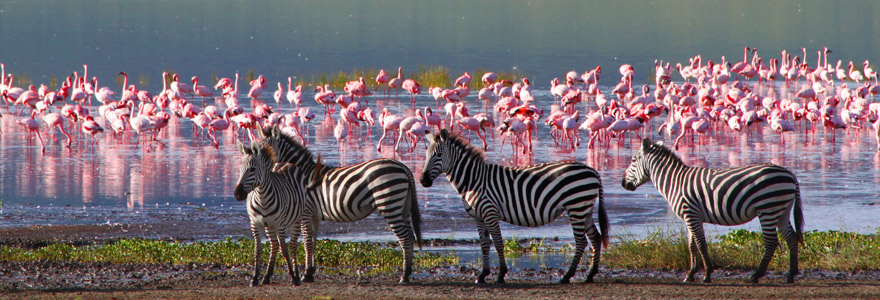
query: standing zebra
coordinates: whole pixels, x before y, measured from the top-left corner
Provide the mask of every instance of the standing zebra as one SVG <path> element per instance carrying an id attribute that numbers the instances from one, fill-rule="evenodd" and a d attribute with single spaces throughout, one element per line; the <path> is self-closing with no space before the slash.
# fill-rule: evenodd
<path id="1" fill-rule="evenodd" d="M 254 274 L 250 286 L 255 286 L 259 285 L 260 265 L 262 247 L 261 236 L 264 231 L 270 241 L 271 249 L 266 274 L 261 283 L 268 284 L 273 273 L 276 254 L 279 249 L 287 264 L 289 273 L 294 285 L 299 285 L 300 281 L 295 255 L 289 255 L 286 239 L 288 229 L 291 229 L 291 241 L 294 251 L 297 247 L 297 240 L 300 234 L 299 226 L 306 210 L 310 210 L 306 201 L 305 189 L 303 185 L 291 184 L 290 172 L 280 173 L 271 172 L 276 160 L 275 154 L 272 148 L 264 142 L 253 142 L 249 147 L 237 142 L 237 149 L 246 156 L 242 161 L 240 167 L 240 177 L 234 191 L 235 198 L 240 201 L 247 199 L 247 209 L 254 241 Z"/>
<path id="2" fill-rule="evenodd" d="M 622 184 L 624 188 L 631 191 L 648 181 L 652 181 L 679 217 L 686 222 L 689 231 L 690 269 L 684 281 L 693 282 L 697 267 L 697 251 L 701 256 L 706 272 L 704 282 L 711 282 L 712 267 L 703 230 L 703 223 L 726 225 L 741 225 L 757 217 L 761 224 L 765 248 L 764 255 L 758 268 L 748 281 L 755 283 L 763 276 L 778 244 L 777 229 L 782 233 L 790 250 L 790 269 L 785 281 L 792 283 L 798 271 L 798 242 L 802 242 L 803 217 L 798 182 L 794 174 L 786 168 L 770 164 L 755 165 L 725 169 L 712 169 L 686 166 L 676 154 L 659 142 L 652 144 L 650 140 L 644 139 L 639 151 L 633 155 L 631 164 L 626 170 Z M 789 217 L 794 207 L 794 231 L 791 226 Z"/>
<path id="3" fill-rule="evenodd" d="M 421 220 L 413 176 L 410 170 L 402 163 L 389 159 L 378 159 L 343 167 L 317 165 L 312 154 L 308 149 L 291 137 L 284 134 L 276 127 L 262 131 L 265 142 L 271 145 L 276 152 L 279 164 L 275 165 L 275 172 L 292 172 L 290 179 L 295 185 L 310 186 L 306 194 L 310 206 L 316 207 L 315 216 L 320 215 L 320 220 L 339 222 L 351 222 L 363 219 L 376 211 L 383 217 L 397 238 L 404 255 L 404 272 L 400 278 L 400 282 L 408 282 L 411 274 L 414 261 L 414 242 L 422 243 L 421 228 Z M 303 218 L 303 233 L 306 246 L 306 271 L 302 281 L 311 282 L 315 271 L 314 256 L 314 248 L 319 218 L 309 215 Z M 316 169 L 320 169 L 320 176 L 315 176 Z"/>
<path id="4" fill-rule="evenodd" d="M 490 245 L 494 243 L 500 266 L 497 282 L 503 284 L 507 268 L 503 250 L 504 246 L 498 220 L 521 226 L 537 227 L 550 223 L 566 211 L 571 223 L 576 244 L 575 253 L 569 269 L 560 282 L 568 283 L 575 273 L 587 244 L 587 235 L 593 247 L 591 267 L 586 282 L 591 282 L 598 271 L 602 244 L 607 245 L 609 234 L 601 183 L 598 173 L 588 166 L 575 162 L 554 162 L 515 168 L 506 167 L 486 162 L 484 155 L 462 138 L 443 129 L 438 136 L 433 137 L 427 152 L 425 165 L 421 180 L 423 186 L 430 187 L 441 172 L 445 173 L 450 182 L 462 197 L 467 213 L 475 219 L 480 238 L 482 257 L 482 271 L 475 282 L 485 284 L 485 277 L 489 275 L 489 257 Z M 600 233 L 592 221 L 593 208 L 598 197 L 598 218 Z"/>

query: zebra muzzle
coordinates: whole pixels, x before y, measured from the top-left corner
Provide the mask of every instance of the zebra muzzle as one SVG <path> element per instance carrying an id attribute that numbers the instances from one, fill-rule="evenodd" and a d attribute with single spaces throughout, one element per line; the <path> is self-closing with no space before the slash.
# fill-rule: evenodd
<path id="1" fill-rule="evenodd" d="M 237 185 L 233 193 L 234 198 L 239 201 L 242 201 L 246 199 L 248 193 L 244 191 L 244 189 L 239 185 L 238 187 Z"/>

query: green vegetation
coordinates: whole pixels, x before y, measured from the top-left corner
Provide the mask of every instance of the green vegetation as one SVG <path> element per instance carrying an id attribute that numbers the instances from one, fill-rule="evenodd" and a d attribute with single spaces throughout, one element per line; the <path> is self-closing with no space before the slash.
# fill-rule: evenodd
<path id="1" fill-rule="evenodd" d="M 522 254 L 553 253 L 551 252 L 562 253 L 571 253 L 574 249 L 573 245 L 569 244 L 559 248 L 555 248 L 545 243 L 545 239 L 538 239 L 518 240 L 514 237 L 513 237 L 504 241 L 505 256 L 516 257 Z"/>
<path id="2" fill-rule="evenodd" d="M 154 263 L 179 264 L 198 263 L 230 265 L 245 265 L 252 264 L 253 243 L 251 239 L 242 238 L 237 240 L 227 238 L 223 241 L 186 243 L 139 239 L 124 239 L 111 244 L 77 247 L 69 243 L 58 242 L 36 249 L 26 249 L 10 246 L 0 246 L 0 261 L 24 261 L 53 260 L 91 262 L 130 263 Z M 384 272 L 393 271 L 402 265 L 402 252 L 380 244 L 364 242 L 341 242 L 333 240 L 318 240 L 316 247 L 316 263 L 320 266 L 331 268 L 360 267 L 369 267 L 376 272 Z M 416 255 L 416 265 L 420 267 L 453 264 L 458 264 L 458 258 L 451 254 L 442 254 L 426 252 L 421 252 Z M 301 265 L 305 260 L 301 242 L 296 253 Z M 268 259 L 268 243 L 264 248 L 263 262 Z M 284 261 L 279 257 L 277 262 L 280 266 Z"/>
<path id="3" fill-rule="evenodd" d="M 322 73 L 306 77 L 297 76 L 297 78 L 308 78 L 302 84 L 314 87 L 330 84 L 331 89 L 340 90 L 344 88 L 346 82 L 356 80 L 363 76 L 368 87 L 372 90 L 376 88 L 375 78 L 380 71 L 376 69 L 362 70 L 364 69 L 355 69 L 351 72 L 339 71 L 335 73 Z M 449 68 L 442 66 L 432 66 L 418 65 L 415 72 L 409 72 L 405 69 L 403 70 L 402 79 L 412 78 L 421 85 L 423 93 L 426 93 L 427 89 L 431 87 L 439 87 L 450 88 L 454 80 L 462 74 L 451 74 Z M 480 81 L 482 75 L 488 72 L 488 70 L 479 68 L 474 72 L 469 72 L 472 76 L 472 80 L 468 87 L 472 90 L 478 90 L 484 85 Z M 516 72 L 496 72 L 499 81 L 505 79 L 515 82 L 522 78 L 523 74 Z M 397 75 L 396 69 L 385 69 L 389 78 L 395 78 Z"/>
<path id="4" fill-rule="evenodd" d="M 807 269 L 842 270 L 847 271 L 880 269 L 880 237 L 876 234 L 863 234 L 835 231 L 820 232 L 812 231 L 804 234 L 805 245 L 800 246 L 800 268 Z M 611 267 L 634 268 L 689 269 L 689 257 L 687 245 L 687 234 L 683 232 L 675 234 L 667 233 L 657 230 L 645 239 L 624 239 L 612 245 L 602 258 L 602 263 Z M 763 241 L 760 233 L 743 230 L 737 230 L 718 236 L 709 242 L 709 253 L 716 267 L 724 269 L 745 269 L 750 270 L 756 268 L 763 254 Z M 770 264 L 772 270 L 787 270 L 789 257 L 784 239 L 780 236 L 780 245 L 777 249 Z"/>

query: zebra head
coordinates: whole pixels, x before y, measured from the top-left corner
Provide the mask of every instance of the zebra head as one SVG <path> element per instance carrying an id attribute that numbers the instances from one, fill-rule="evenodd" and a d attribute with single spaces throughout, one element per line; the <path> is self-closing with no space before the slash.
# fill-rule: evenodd
<path id="1" fill-rule="evenodd" d="M 431 141 L 426 153 L 426 159 L 421 178 L 421 184 L 425 187 L 431 187 L 434 181 L 444 170 L 443 153 L 447 139 L 450 135 L 446 129 L 442 129 L 439 135 L 429 135 L 425 136 Z"/>
<path id="2" fill-rule="evenodd" d="M 651 148 L 654 146 L 649 139 L 645 138 L 642 142 L 641 148 L 632 156 L 631 163 L 625 171 L 624 177 L 622 181 L 622 185 L 626 190 L 633 191 L 639 186 L 649 181 L 650 177 L 647 159 L 645 159 L 645 154 L 649 152 Z M 662 145 L 662 141 L 658 141 L 656 145 Z"/>
<path id="3" fill-rule="evenodd" d="M 234 195 L 235 199 L 241 201 L 246 199 L 247 195 L 266 180 L 270 171 L 275 163 L 274 150 L 264 142 L 254 142 L 249 146 L 245 146 L 237 141 L 237 147 L 240 153 L 246 155 L 239 167 L 240 173 L 240 177 L 234 191 Z"/>

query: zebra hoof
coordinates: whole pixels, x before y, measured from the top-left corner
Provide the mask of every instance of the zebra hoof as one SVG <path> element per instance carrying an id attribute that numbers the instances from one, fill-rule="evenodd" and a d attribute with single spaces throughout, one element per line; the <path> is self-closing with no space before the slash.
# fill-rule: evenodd
<path id="1" fill-rule="evenodd" d="M 688 276 L 682 281 L 685 283 L 691 283 L 695 282 L 695 278 L 691 275 L 689 276 Z"/>
<path id="2" fill-rule="evenodd" d="M 297 278 L 293 278 L 295 279 L 292 282 L 293 286 L 297 286 L 301 285 L 301 281 Z"/>
<path id="3" fill-rule="evenodd" d="M 251 280 L 250 285 L 251 287 L 255 287 L 259 286 L 259 282 L 258 278 L 255 278 Z"/>
<path id="4" fill-rule="evenodd" d="M 409 283 L 410 282 L 409 278 L 401 277 L 398 282 L 398 283 L 403 284 Z"/>
<path id="5" fill-rule="evenodd" d="M 496 280 L 496 284 L 501 285 L 505 285 L 506 283 L 503 277 L 501 277 Z"/>
<path id="6" fill-rule="evenodd" d="M 709 277 L 707 277 L 701 282 L 706 283 L 712 283 L 712 279 Z"/>
<path id="7" fill-rule="evenodd" d="M 587 279 L 585 279 L 584 283 L 594 283 L 594 280 L 592 276 L 588 277 Z"/>
<path id="8" fill-rule="evenodd" d="M 559 284 L 570 284 L 570 278 L 568 277 L 563 277 L 563 278 L 559 280 Z"/>

